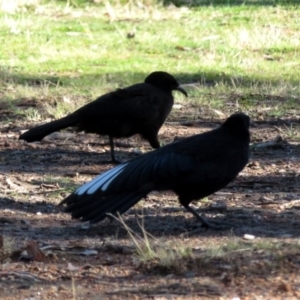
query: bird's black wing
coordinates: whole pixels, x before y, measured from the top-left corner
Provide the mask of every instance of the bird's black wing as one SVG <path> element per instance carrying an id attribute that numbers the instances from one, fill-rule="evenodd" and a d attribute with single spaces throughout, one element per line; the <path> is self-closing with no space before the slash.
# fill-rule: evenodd
<path id="1" fill-rule="evenodd" d="M 140 120 L 155 118 L 160 112 L 165 105 L 169 106 L 167 114 L 171 110 L 173 103 L 173 98 L 171 94 L 167 94 L 156 87 L 145 83 L 140 83 L 123 89 L 119 89 L 113 92 L 104 95 L 86 105 L 78 110 L 82 116 L 91 118 L 95 117 L 99 118 L 104 117 L 108 119 L 111 118 L 122 118 Z"/>

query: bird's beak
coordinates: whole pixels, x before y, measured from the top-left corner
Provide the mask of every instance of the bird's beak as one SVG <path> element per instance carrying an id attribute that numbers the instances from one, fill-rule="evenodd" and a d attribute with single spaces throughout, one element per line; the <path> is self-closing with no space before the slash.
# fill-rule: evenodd
<path id="1" fill-rule="evenodd" d="M 186 96 L 187 98 L 188 96 L 188 95 L 186 91 L 180 86 L 179 86 L 176 88 L 174 89 L 180 92 Z"/>

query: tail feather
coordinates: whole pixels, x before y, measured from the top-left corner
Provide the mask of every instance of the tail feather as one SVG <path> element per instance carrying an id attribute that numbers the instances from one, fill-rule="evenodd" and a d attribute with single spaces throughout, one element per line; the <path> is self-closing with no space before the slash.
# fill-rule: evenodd
<path id="1" fill-rule="evenodd" d="M 91 215 L 87 218 L 83 218 L 82 221 L 88 220 L 92 223 L 96 223 L 104 219 L 107 215 L 108 214 L 117 215 L 118 213 L 121 215 L 131 208 L 133 206 L 144 197 L 146 196 L 144 192 L 143 193 L 139 192 L 135 192 L 135 193 L 128 195 L 127 198 L 124 194 L 124 198 L 119 198 L 119 201 L 113 206 L 111 206 L 105 210 L 101 211 L 100 215 L 95 214 Z"/>
<path id="2" fill-rule="evenodd" d="M 22 134 L 19 138 L 28 142 L 33 142 L 42 140 L 44 137 L 52 133 L 78 124 L 78 118 L 76 114 L 72 114 L 70 115 L 65 117 L 40 126 L 35 127 L 26 132 Z"/>
<path id="3" fill-rule="evenodd" d="M 85 218 L 83 217 L 89 216 L 95 213 L 95 214 L 99 214 L 101 211 L 105 211 L 107 207 L 111 206 L 111 203 L 109 203 L 105 202 L 106 198 L 104 199 L 99 199 L 91 198 L 89 199 L 85 199 L 84 203 L 77 203 L 72 205 L 65 208 L 65 212 L 69 212 L 71 213 L 73 218 L 78 219 Z"/>
<path id="4" fill-rule="evenodd" d="M 126 212 L 127 211 L 138 202 L 143 198 L 144 198 L 148 195 L 144 193 L 143 194 L 139 193 L 135 193 L 135 195 L 132 195 L 130 199 L 130 201 L 126 201 L 126 200 L 121 203 L 120 204 L 117 208 L 117 209 L 112 212 L 114 214 L 118 214 L 116 213 L 122 214 Z"/>
<path id="5" fill-rule="evenodd" d="M 84 202 L 81 198 L 83 197 L 76 195 L 78 194 L 74 193 L 70 195 L 59 204 L 60 205 L 66 204 L 66 206 L 64 210 L 66 212 L 74 212 L 83 213 L 83 214 L 90 210 L 94 209 L 94 206 L 101 206 L 101 202 L 103 199 L 100 195 L 99 198 L 96 198 L 95 195 L 90 195 L 86 194 L 85 197 Z"/>
<path id="6" fill-rule="evenodd" d="M 100 221 L 104 219 L 105 219 L 107 213 L 112 213 L 112 211 L 115 207 L 119 205 L 119 201 L 123 199 L 118 197 L 116 197 L 113 202 L 110 198 L 112 197 L 108 197 L 104 203 L 95 203 L 94 207 L 83 214 L 82 214 L 81 210 L 79 213 L 81 214 L 81 220 L 84 221 L 90 221 L 91 223 L 98 222 L 94 220 L 96 220 Z M 74 214 L 72 211 L 72 216 L 74 219 Z"/>
<path id="7" fill-rule="evenodd" d="M 71 212 L 72 218 L 79 219 L 82 221 L 90 221 L 91 223 L 95 223 L 100 221 L 106 218 L 108 213 L 109 214 L 117 215 L 117 213 L 122 214 L 125 212 L 138 202 L 139 200 L 148 194 L 143 191 L 137 191 L 129 194 L 125 193 L 117 195 L 106 196 L 97 198 L 93 195 L 89 198 L 85 198 L 84 201 L 80 201 L 80 197 L 75 194 L 70 195 L 64 203 L 67 203 L 67 207 L 65 209 L 66 212 Z"/>

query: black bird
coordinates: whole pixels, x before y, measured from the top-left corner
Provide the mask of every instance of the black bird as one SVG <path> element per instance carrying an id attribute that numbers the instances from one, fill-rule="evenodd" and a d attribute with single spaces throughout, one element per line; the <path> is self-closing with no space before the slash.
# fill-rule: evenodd
<path id="1" fill-rule="evenodd" d="M 207 196 L 223 188 L 235 178 L 248 162 L 250 137 L 249 128 L 250 119 L 246 114 L 232 114 L 219 128 L 174 142 L 161 148 L 143 155 L 107 171 L 79 188 L 59 204 L 66 204 L 65 212 L 71 212 L 73 218 L 94 223 L 102 220 L 109 214 L 122 214 L 153 190 L 173 190 L 179 197 L 179 202 L 201 222 L 204 227 L 215 227 L 203 219 L 189 204 L 193 201 Z"/>
<path id="2" fill-rule="evenodd" d="M 111 157 L 113 162 L 117 162 L 114 153 L 114 145 L 113 138 L 129 137 L 135 134 L 139 134 L 148 141 L 153 148 L 159 148 L 160 144 L 157 136 L 160 129 L 170 112 L 174 102 L 172 91 L 177 90 L 187 96 L 186 92 L 178 83 L 174 77 L 166 72 L 156 71 L 147 76 L 144 83 L 140 83 L 103 95 L 67 116 L 43 125 L 33 128 L 18 137 L 28 142 L 40 141 L 46 136 L 54 132 L 70 127 L 74 127 L 79 131 L 84 131 L 87 133 L 95 133 L 101 135 L 108 135 L 111 149 Z"/>

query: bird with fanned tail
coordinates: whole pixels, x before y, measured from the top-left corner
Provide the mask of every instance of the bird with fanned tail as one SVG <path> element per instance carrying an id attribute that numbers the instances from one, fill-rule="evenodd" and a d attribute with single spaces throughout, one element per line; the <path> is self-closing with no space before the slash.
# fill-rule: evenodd
<path id="1" fill-rule="evenodd" d="M 129 161 L 107 171 L 80 187 L 59 204 L 66 205 L 65 211 L 71 213 L 72 217 L 83 221 L 98 222 L 104 219 L 110 214 L 115 215 L 124 213 L 153 190 L 173 190 L 178 196 L 180 204 L 190 212 L 206 227 L 217 228 L 214 225 L 204 219 L 189 205 L 193 201 L 206 197 L 223 188 L 236 178 L 239 173 L 248 163 L 250 135 L 249 130 L 250 119 L 246 114 L 238 113 L 230 116 L 220 127 L 210 131 L 179 140 Z"/>

